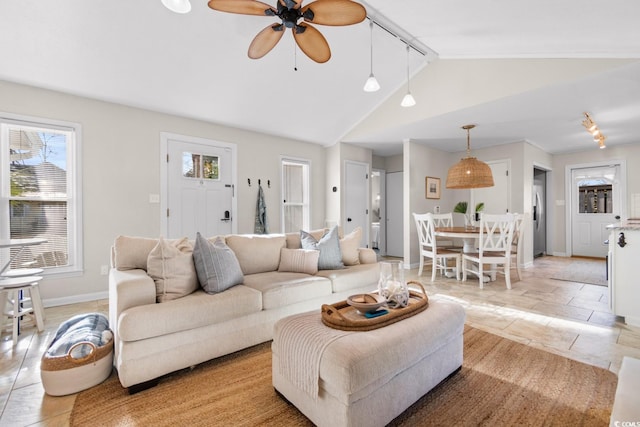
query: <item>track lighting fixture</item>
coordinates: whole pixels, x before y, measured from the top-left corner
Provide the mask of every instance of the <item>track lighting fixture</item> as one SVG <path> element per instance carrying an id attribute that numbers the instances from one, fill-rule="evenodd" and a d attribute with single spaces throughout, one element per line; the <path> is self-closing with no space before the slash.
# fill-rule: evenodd
<path id="1" fill-rule="evenodd" d="M 366 92 L 375 92 L 379 90 L 380 86 L 373 72 L 373 22 L 371 19 L 369 24 L 370 28 L 370 74 L 364 85 L 363 90 Z"/>
<path id="2" fill-rule="evenodd" d="M 598 143 L 600 149 L 607 148 L 604 142 L 606 138 L 601 132 L 599 128 L 595 122 L 587 112 L 584 112 L 585 119 L 582 122 L 582 124 L 585 128 L 593 137 L 594 141 Z"/>
<path id="3" fill-rule="evenodd" d="M 410 91 L 410 82 L 409 63 L 409 59 L 410 47 L 407 43 L 406 47 L 407 57 L 406 72 L 407 70 L 407 93 L 403 98 L 401 104 L 402 107 L 411 107 L 417 104 Z"/>

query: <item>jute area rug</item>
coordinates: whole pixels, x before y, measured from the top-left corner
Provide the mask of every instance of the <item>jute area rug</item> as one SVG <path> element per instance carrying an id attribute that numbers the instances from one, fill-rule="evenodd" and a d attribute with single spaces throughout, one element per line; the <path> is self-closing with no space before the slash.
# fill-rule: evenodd
<path id="1" fill-rule="evenodd" d="M 603 286 L 608 286 L 606 276 L 606 264 L 604 260 L 577 260 L 572 262 L 552 276 L 553 279 L 567 281 L 585 283 Z"/>
<path id="2" fill-rule="evenodd" d="M 419 400 L 390 424 L 398 426 L 608 426 L 617 380 L 612 372 L 543 351 L 467 326 L 464 335 L 464 363 L 462 369 Z M 265 343 L 200 365 L 192 370 L 185 370 L 163 378 L 157 387 L 129 396 L 113 374 L 105 383 L 78 394 L 71 416 L 71 426 L 260 426 L 306 426 L 311 424 L 297 409 L 277 395 L 271 384 L 271 360 L 270 343 Z"/>

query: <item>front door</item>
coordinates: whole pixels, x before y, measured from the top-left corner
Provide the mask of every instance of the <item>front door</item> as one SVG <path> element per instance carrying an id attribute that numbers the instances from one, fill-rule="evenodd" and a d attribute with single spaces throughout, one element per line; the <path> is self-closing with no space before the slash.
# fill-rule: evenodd
<path id="1" fill-rule="evenodd" d="M 234 146 L 213 141 L 171 135 L 165 138 L 167 155 L 166 162 L 166 230 L 164 234 L 169 238 L 189 237 L 193 239 L 199 231 L 203 236 L 208 237 L 233 233 L 236 228 L 234 224 L 234 208 L 235 203 L 234 188 Z"/>
<path id="2" fill-rule="evenodd" d="M 620 165 L 610 165 L 610 166 L 578 168 L 571 170 L 571 216 L 572 256 L 599 257 L 603 258 L 607 255 L 608 247 L 604 242 L 608 239 L 609 232 L 606 228 L 607 225 L 617 222 L 621 211 L 621 195 L 619 183 L 620 175 Z"/>

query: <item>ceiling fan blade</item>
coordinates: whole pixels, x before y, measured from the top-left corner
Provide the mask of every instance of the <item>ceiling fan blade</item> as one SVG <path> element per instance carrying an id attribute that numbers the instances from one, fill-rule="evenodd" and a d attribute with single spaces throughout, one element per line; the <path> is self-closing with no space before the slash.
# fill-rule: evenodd
<path id="1" fill-rule="evenodd" d="M 282 37 L 284 33 L 284 28 L 282 24 L 274 24 L 265 28 L 257 34 L 249 46 L 248 55 L 251 59 L 257 59 L 261 58 L 274 48 L 274 47 Z"/>
<path id="2" fill-rule="evenodd" d="M 294 38 L 301 50 L 310 58 L 316 62 L 321 63 L 327 62 L 331 56 L 330 48 L 325 38 L 317 29 L 310 25 L 302 23 L 293 29 Z"/>
<path id="3" fill-rule="evenodd" d="M 302 13 L 305 21 L 323 25 L 336 26 L 352 25 L 363 21 L 366 17 L 366 10 L 361 4 L 348 0 L 319 0 L 309 4 L 302 9 Z"/>
<path id="4" fill-rule="evenodd" d="M 264 16 L 271 16 L 275 15 L 275 11 L 269 4 L 254 0 L 210 0 L 207 5 L 212 9 L 224 12 L 242 14 Z"/>

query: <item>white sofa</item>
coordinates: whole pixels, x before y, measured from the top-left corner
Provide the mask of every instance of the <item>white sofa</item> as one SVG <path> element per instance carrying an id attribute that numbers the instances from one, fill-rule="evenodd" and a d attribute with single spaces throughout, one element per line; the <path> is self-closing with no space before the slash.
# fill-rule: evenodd
<path id="1" fill-rule="evenodd" d="M 147 273 L 147 258 L 158 243 L 158 239 L 118 236 L 112 249 L 112 267 L 109 274 L 109 322 L 114 335 L 114 362 L 121 384 L 133 392 L 153 384 L 154 380 L 165 374 L 201 363 L 272 339 L 274 323 L 283 317 L 302 312 L 320 309 L 322 304 L 338 302 L 355 293 L 368 292 L 376 288 L 379 277 L 379 267 L 374 250 L 354 246 L 345 241 L 340 241 L 343 259 L 348 261 L 344 269 L 320 270 L 313 274 L 279 270 L 281 248 L 300 249 L 300 234 L 292 233 L 267 235 L 225 235 L 225 243 L 234 251 L 244 275 L 244 282 L 219 293 L 209 294 L 200 289 L 185 296 L 165 302 L 158 302 L 156 283 Z"/>

